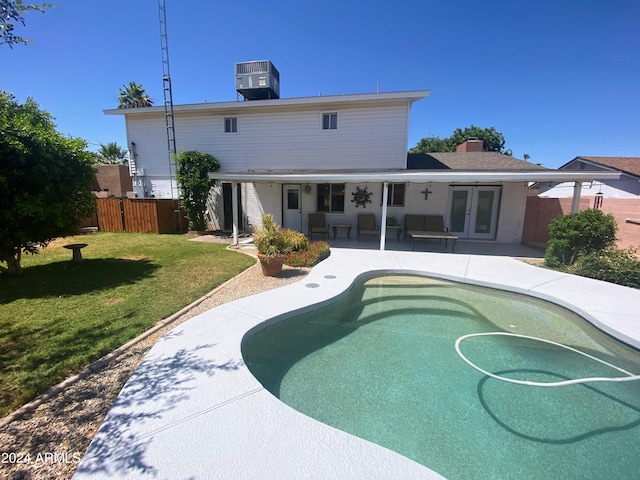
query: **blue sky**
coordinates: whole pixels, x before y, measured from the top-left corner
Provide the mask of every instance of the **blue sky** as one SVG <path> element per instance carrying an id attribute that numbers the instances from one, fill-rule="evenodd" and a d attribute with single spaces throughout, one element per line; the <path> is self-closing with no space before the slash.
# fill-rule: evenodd
<path id="1" fill-rule="evenodd" d="M 270 59 L 281 73 L 281 98 L 428 89 L 432 96 L 413 104 L 407 148 L 413 147 L 424 136 L 450 136 L 455 128 L 473 125 L 498 129 L 517 158 L 529 153 L 531 161 L 554 169 L 579 155 L 608 156 L 640 156 L 640 4 L 637 0 L 423 1 L 398 0 L 393 2 L 353 1 L 226 1 L 166 0 L 174 104 L 236 100 L 234 62 Z M 101 110 L 117 106 L 117 89 L 130 81 L 141 82 L 158 105 L 162 105 L 162 71 L 157 0 L 56 0 L 57 8 L 26 14 L 27 27 L 16 27 L 16 32 L 36 42 L 28 46 L 0 47 L 0 89 L 10 91 L 22 101 L 30 96 L 55 116 L 60 132 L 88 140 L 92 150 L 112 140 L 126 146 L 124 118 L 104 115 Z"/>

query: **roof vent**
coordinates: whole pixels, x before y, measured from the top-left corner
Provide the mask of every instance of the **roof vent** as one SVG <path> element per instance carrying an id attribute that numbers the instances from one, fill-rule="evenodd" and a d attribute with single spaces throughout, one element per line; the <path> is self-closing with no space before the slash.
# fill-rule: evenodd
<path id="1" fill-rule="evenodd" d="M 247 100 L 276 99 L 280 98 L 280 88 L 279 73 L 271 61 L 266 60 L 235 63 L 236 91 Z"/>

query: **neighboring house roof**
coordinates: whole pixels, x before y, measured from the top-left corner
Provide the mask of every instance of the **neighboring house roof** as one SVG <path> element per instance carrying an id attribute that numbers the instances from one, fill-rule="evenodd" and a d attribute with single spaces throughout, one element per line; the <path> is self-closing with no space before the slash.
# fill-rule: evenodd
<path id="1" fill-rule="evenodd" d="M 407 159 L 407 169 L 414 170 L 447 170 L 466 171 L 511 172 L 518 171 L 523 172 L 530 171 L 535 172 L 547 170 L 545 167 L 518 159 L 514 157 L 494 152 L 442 152 L 438 153 L 408 154 Z"/>
<path id="2" fill-rule="evenodd" d="M 588 156 L 579 156 L 559 168 L 561 169 L 575 162 L 580 162 L 588 165 L 590 164 L 599 167 L 616 170 L 632 176 L 640 178 L 640 157 L 610 157 Z"/>

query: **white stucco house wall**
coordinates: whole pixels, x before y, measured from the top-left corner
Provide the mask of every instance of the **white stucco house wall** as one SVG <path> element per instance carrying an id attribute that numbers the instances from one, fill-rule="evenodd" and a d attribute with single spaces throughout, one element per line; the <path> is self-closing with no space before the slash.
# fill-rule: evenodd
<path id="1" fill-rule="evenodd" d="M 426 163 L 408 162 L 407 149 L 411 105 L 430 96 L 428 90 L 206 103 L 173 106 L 176 149 L 201 151 L 215 155 L 222 169 L 211 176 L 220 182 L 212 192 L 208 215 L 212 227 L 228 231 L 250 231 L 251 226 L 260 224 L 262 213 L 271 213 L 280 225 L 307 233 L 308 213 L 324 212 L 328 223 L 356 223 L 358 213 L 375 213 L 377 225 L 384 225 L 383 218 L 394 217 L 401 224 L 405 214 L 443 215 L 447 227 L 461 238 L 512 243 L 520 243 L 527 196 L 538 194 L 529 188 L 530 182 L 551 181 L 592 181 L 595 172 L 559 172 L 493 152 L 477 152 L 477 141 L 465 142 L 459 152 L 451 154 L 431 154 Z M 175 182 L 175 166 L 169 161 L 165 107 L 104 110 L 105 115 L 123 115 L 131 155 L 134 188 L 138 197 L 178 198 L 178 187 Z M 357 188 L 369 190 L 371 203 L 363 207 L 351 201 Z M 381 249 L 384 245 L 384 229 L 381 229 Z"/>

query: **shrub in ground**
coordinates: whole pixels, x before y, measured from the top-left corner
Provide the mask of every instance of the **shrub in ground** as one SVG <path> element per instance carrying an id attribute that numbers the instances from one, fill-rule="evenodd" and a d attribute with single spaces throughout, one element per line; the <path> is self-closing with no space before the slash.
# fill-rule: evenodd
<path id="1" fill-rule="evenodd" d="M 294 267 L 311 267 L 319 263 L 330 255 L 330 248 L 328 243 L 321 241 L 310 243 L 307 249 L 293 252 L 286 255 L 284 262 L 287 265 Z"/>
<path id="2" fill-rule="evenodd" d="M 581 256 L 571 265 L 564 270 L 567 272 L 612 283 L 635 288 L 640 288 L 640 261 L 636 254 L 636 250 L 631 248 L 626 250 L 611 248 L 610 249 L 594 252 Z"/>
<path id="3" fill-rule="evenodd" d="M 545 255 L 545 259 L 548 266 L 555 268 L 573 264 L 579 256 L 588 254 L 613 247 L 616 240 L 617 225 L 613 216 L 604 214 L 598 209 L 589 209 L 577 213 L 560 216 L 551 221 L 549 228 L 549 241 Z"/>

